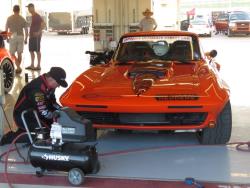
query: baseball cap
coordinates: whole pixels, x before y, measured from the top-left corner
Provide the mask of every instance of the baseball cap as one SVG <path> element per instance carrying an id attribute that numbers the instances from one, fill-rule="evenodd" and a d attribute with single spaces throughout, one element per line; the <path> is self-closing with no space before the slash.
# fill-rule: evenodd
<path id="1" fill-rule="evenodd" d="M 63 87 L 67 87 L 68 85 L 66 81 L 65 82 L 66 76 L 66 72 L 64 71 L 65 70 L 59 67 L 52 67 L 48 73 L 50 77 L 52 77 L 59 85 Z"/>
<path id="2" fill-rule="evenodd" d="M 27 8 L 32 7 L 34 8 L 34 4 L 33 3 L 29 3 L 26 7 L 29 7 Z"/>

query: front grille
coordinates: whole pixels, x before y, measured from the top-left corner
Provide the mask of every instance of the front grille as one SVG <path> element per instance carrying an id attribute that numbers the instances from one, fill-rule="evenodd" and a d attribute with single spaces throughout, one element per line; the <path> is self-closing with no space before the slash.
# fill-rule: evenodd
<path id="1" fill-rule="evenodd" d="M 164 95 L 159 95 L 154 98 L 158 101 L 162 101 L 177 100 L 198 100 L 199 98 L 200 97 L 195 94 L 168 94 Z"/>
<path id="2" fill-rule="evenodd" d="M 237 23 L 237 30 L 239 30 L 248 31 L 249 29 L 249 23 Z"/>
<path id="3" fill-rule="evenodd" d="M 94 112 L 78 112 L 79 114 L 95 123 L 96 124 L 101 124 L 122 125 L 137 125 L 144 126 L 151 125 L 149 126 L 156 125 L 156 126 L 163 125 L 169 126 L 172 125 L 181 125 L 185 126 L 190 125 L 199 125 L 203 123 L 206 119 L 207 115 L 208 114 L 204 112 L 184 113 L 142 113 L 144 114 L 138 113 L 126 113 Z"/>

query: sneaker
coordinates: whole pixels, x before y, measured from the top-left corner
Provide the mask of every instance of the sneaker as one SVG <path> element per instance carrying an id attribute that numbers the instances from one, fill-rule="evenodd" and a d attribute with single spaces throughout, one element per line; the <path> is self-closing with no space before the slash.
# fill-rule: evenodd
<path id="1" fill-rule="evenodd" d="M 29 66 L 24 69 L 33 70 L 34 70 L 35 67 L 33 66 Z"/>
<path id="2" fill-rule="evenodd" d="M 4 137 L 1 138 L 0 145 L 1 146 L 2 146 L 6 144 L 9 144 L 13 141 L 16 136 L 15 132 L 11 131 L 9 132 L 2 136 Z"/>
<path id="3" fill-rule="evenodd" d="M 38 71 L 42 69 L 39 67 L 34 67 L 33 71 L 34 70 L 37 70 Z"/>

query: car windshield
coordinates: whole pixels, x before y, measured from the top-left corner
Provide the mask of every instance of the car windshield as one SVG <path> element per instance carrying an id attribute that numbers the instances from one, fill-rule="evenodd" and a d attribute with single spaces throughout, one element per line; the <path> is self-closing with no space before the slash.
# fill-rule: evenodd
<path id="1" fill-rule="evenodd" d="M 198 19 L 196 20 L 194 20 L 190 21 L 190 24 L 195 25 L 206 25 L 209 23 L 204 20 Z"/>
<path id="2" fill-rule="evenodd" d="M 249 20 L 250 19 L 249 14 L 245 13 L 234 13 L 230 15 L 230 20 Z"/>
<path id="3" fill-rule="evenodd" d="M 201 57 L 198 43 L 197 39 L 190 36 L 133 36 L 131 37 L 125 37 L 120 40 L 117 50 L 114 57 L 115 60 L 118 61 L 118 64 L 149 61 L 151 62 L 156 60 L 169 61 L 189 62 L 195 60 L 199 60 Z"/>
<path id="4" fill-rule="evenodd" d="M 228 20 L 228 14 L 221 14 L 219 15 L 217 20 Z"/>

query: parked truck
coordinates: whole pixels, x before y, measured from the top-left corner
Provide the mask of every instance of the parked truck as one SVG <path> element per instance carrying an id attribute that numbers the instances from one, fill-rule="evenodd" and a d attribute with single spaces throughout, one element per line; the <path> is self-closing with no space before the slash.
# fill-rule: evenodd
<path id="1" fill-rule="evenodd" d="M 49 31 L 56 32 L 59 34 L 67 34 L 76 33 L 87 34 L 89 33 L 89 29 L 91 26 L 92 19 L 92 15 L 85 15 L 78 13 L 80 12 L 73 11 L 71 12 L 50 12 L 48 16 L 49 21 L 48 22 L 49 27 Z"/>

